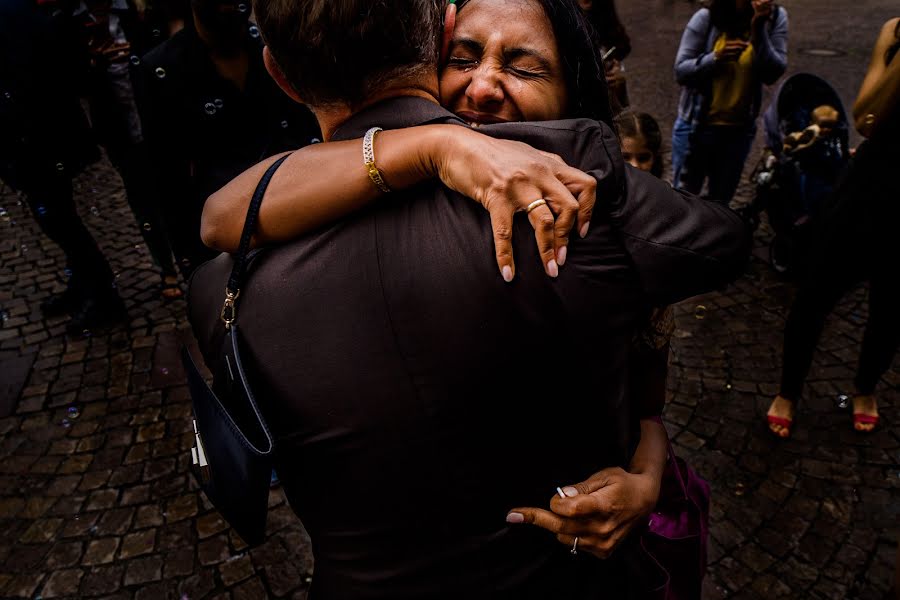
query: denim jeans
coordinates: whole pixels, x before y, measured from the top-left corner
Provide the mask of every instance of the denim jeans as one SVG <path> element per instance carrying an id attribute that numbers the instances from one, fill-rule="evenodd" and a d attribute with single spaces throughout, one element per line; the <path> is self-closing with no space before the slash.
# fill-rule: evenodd
<path id="1" fill-rule="evenodd" d="M 709 198 L 727 205 L 733 197 L 739 183 L 743 168 L 755 135 L 755 126 L 692 125 L 678 118 L 673 128 L 672 145 L 673 182 L 675 186 L 698 195 L 702 189 L 704 181 L 708 179 Z"/>

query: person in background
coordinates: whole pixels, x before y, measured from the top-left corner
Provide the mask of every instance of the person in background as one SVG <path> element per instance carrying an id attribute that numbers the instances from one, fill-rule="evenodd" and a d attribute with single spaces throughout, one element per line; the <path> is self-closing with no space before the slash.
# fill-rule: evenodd
<path id="1" fill-rule="evenodd" d="M 630 39 L 618 15 L 614 0 L 578 0 L 579 5 L 594 28 L 602 55 L 608 55 L 604 63 L 612 110 L 614 115 L 626 109 L 630 103 L 628 96 L 624 66 L 624 60 L 630 53 L 632 48 Z"/>
<path id="2" fill-rule="evenodd" d="M 40 6 L 29 0 L 4 0 L 0 5 L 0 178 L 22 192 L 43 233 L 60 246 L 66 256 L 67 286 L 65 291 L 44 301 L 40 307 L 46 316 L 72 315 L 67 327 L 68 334 L 77 335 L 120 321 L 126 316 L 124 306 L 113 285 L 113 273 L 95 241 L 77 213 L 71 179 L 99 156 L 77 96 L 76 68 L 71 50 L 72 38 L 65 11 L 53 5 Z"/>
<path id="3" fill-rule="evenodd" d="M 614 123 L 620 140 L 622 155 L 624 160 L 636 168 L 650 173 L 658 178 L 662 178 L 664 167 L 662 156 L 662 136 L 660 128 L 656 120 L 649 114 L 640 112 L 626 111 L 616 116 Z"/>
<path id="4" fill-rule="evenodd" d="M 78 51 L 82 53 L 85 66 L 83 81 L 89 103 L 93 133 L 106 150 L 110 160 L 122 178 L 127 199 L 152 258 L 161 272 L 161 294 L 164 299 L 171 300 L 182 296 L 170 245 L 163 226 L 157 200 L 151 192 L 151 181 L 141 120 L 136 102 L 131 70 L 140 63 L 140 57 L 159 36 L 146 28 L 136 7 L 125 0 L 87 0 L 76 7 L 72 14 L 79 41 Z"/>
<path id="5" fill-rule="evenodd" d="M 791 433 L 796 406 L 827 316 L 845 293 L 859 282 L 869 281 L 869 314 L 854 384 L 856 389 L 853 399 L 853 422 L 855 431 L 870 432 L 878 425 L 879 417 L 874 392 L 879 379 L 889 367 L 900 342 L 900 286 L 897 275 L 900 253 L 895 230 L 900 217 L 900 184 L 894 175 L 900 144 L 900 18 L 894 18 L 884 24 L 874 48 L 872 58 L 853 109 L 856 128 L 867 140 L 860 145 L 824 212 L 816 251 L 811 253 L 815 260 L 806 279 L 799 289 L 786 324 L 781 389 L 770 406 L 767 417 L 768 426 L 779 437 L 788 437 Z"/>
<path id="6" fill-rule="evenodd" d="M 710 198 L 728 204 L 734 196 L 756 131 L 756 121 L 760 108 L 763 85 L 774 84 L 787 68 L 788 15 L 785 9 L 770 0 L 710 0 L 706 6 L 695 13 L 684 31 L 675 61 L 675 78 L 682 87 L 672 139 L 673 184 L 693 193 L 700 193 L 707 179 Z"/>
<path id="7" fill-rule="evenodd" d="M 207 197 L 245 169 L 266 157 L 283 150 L 299 148 L 319 139 L 318 126 L 309 110 L 287 97 L 264 70 L 259 29 L 249 21 L 249 4 L 225 0 L 191 0 L 190 17 L 185 27 L 143 57 L 139 70 L 139 100 L 157 194 L 175 255 L 185 279 L 200 264 L 217 254 L 204 246 L 200 238 L 200 216 Z"/>

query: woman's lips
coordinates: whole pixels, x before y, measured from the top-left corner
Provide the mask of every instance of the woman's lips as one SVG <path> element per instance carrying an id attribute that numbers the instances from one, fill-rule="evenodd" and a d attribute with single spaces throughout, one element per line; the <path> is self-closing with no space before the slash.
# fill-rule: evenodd
<path id="1" fill-rule="evenodd" d="M 481 125 L 507 122 L 507 120 L 497 116 L 489 114 L 472 112 L 470 111 L 460 111 L 457 115 L 471 126 L 476 128 Z"/>

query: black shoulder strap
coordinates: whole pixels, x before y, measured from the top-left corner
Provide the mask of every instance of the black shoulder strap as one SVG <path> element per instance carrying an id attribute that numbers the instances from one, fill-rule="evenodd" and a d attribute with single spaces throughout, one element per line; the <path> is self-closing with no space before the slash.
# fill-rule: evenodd
<path id="1" fill-rule="evenodd" d="M 234 265 L 227 284 L 226 293 L 232 293 L 236 296 L 243 284 L 247 266 L 250 242 L 255 230 L 262 201 L 268 186 L 275 172 L 291 154 L 287 154 L 274 162 L 265 172 L 256 188 L 248 209 L 238 249 L 234 255 Z"/>

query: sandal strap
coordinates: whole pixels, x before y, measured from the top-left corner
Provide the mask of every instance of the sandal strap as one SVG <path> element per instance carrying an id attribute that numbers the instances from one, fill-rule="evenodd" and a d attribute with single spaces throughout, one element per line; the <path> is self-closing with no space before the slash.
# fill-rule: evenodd
<path id="1" fill-rule="evenodd" d="M 793 423 L 793 419 L 784 418 L 772 415 L 767 415 L 767 421 L 771 424 L 779 425 L 786 428 L 791 428 Z"/>
<path id="2" fill-rule="evenodd" d="M 853 418 L 855 423 L 868 424 L 877 424 L 879 421 L 879 415 L 871 415 L 863 413 L 854 413 Z"/>

